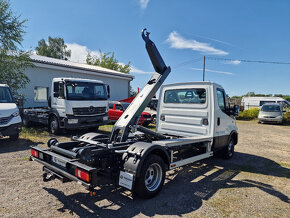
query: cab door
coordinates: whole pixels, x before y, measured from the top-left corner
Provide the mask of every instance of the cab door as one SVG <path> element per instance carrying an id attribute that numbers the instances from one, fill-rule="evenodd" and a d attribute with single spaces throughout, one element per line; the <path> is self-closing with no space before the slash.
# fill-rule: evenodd
<path id="1" fill-rule="evenodd" d="M 237 130 L 235 123 L 235 119 L 227 114 L 229 110 L 228 106 L 227 108 L 226 94 L 224 90 L 224 89 L 217 87 L 215 90 L 216 99 L 215 110 L 215 149 L 220 149 L 227 145 L 229 137 L 229 136 L 233 130 Z"/>
<path id="2" fill-rule="evenodd" d="M 51 99 L 52 99 L 52 103 L 51 107 L 55 109 L 58 113 L 60 117 L 65 117 L 66 115 L 66 113 L 65 108 L 66 110 L 65 103 L 65 87 L 63 82 L 54 82 L 53 85 L 53 95 Z"/>

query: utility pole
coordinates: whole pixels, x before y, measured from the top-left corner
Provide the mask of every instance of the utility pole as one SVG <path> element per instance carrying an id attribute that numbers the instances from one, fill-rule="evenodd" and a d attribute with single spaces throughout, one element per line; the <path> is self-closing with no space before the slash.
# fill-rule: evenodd
<path id="1" fill-rule="evenodd" d="M 205 81 L 205 57 L 204 55 L 204 59 L 203 70 L 203 81 Z"/>

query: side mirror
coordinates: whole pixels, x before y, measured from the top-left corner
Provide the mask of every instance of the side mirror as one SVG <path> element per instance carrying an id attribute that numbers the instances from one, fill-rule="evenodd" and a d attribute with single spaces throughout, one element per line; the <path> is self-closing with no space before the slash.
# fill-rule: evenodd
<path id="1" fill-rule="evenodd" d="M 18 107 L 20 103 L 20 100 L 16 98 L 15 97 L 14 102 Z"/>
<path id="2" fill-rule="evenodd" d="M 109 100 L 110 96 L 110 87 L 111 86 L 107 85 L 107 97 Z"/>
<path id="3" fill-rule="evenodd" d="M 57 97 L 55 98 L 59 97 L 59 93 L 55 92 L 54 91 L 53 97 Z"/>
<path id="4" fill-rule="evenodd" d="M 230 108 L 230 115 L 237 116 L 238 116 L 239 112 L 239 106 L 238 105 L 234 105 L 234 107 Z"/>

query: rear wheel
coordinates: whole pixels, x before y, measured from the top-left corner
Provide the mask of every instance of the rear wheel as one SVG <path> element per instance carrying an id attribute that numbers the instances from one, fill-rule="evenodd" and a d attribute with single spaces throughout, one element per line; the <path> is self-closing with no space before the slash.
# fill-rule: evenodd
<path id="1" fill-rule="evenodd" d="M 225 147 L 223 151 L 223 155 L 225 159 L 229 159 L 233 157 L 234 153 L 234 142 L 233 137 L 231 137 L 228 142 L 227 146 Z"/>
<path id="2" fill-rule="evenodd" d="M 52 116 L 50 120 L 50 132 L 53 134 L 58 134 L 60 131 L 59 124 L 58 120 L 56 116 Z"/>
<path id="3" fill-rule="evenodd" d="M 94 126 L 96 127 L 90 127 L 88 130 L 91 132 L 97 132 L 99 128 L 99 126 Z"/>
<path id="4" fill-rule="evenodd" d="M 8 138 L 11 138 L 9 139 L 13 141 L 17 141 L 19 137 L 19 133 L 12 135 Z"/>
<path id="5" fill-rule="evenodd" d="M 156 155 L 149 155 L 144 162 L 141 168 L 141 172 L 139 177 L 135 179 L 137 180 L 136 181 L 134 189 L 134 193 L 140 197 L 143 198 L 151 198 L 158 194 L 161 190 L 163 186 L 165 178 L 165 165 L 163 160 L 160 156 Z"/>

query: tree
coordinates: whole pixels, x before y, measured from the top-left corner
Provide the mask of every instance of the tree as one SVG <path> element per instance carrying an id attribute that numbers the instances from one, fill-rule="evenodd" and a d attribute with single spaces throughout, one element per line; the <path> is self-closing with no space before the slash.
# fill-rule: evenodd
<path id="1" fill-rule="evenodd" d="M 12 91 L 13 95 L 19 96 L 17 92 L 20 88 L 24 88 L 29 81 L 28 77 L 24 73 L 24 69 L 29 66 L 32 66 L 29 56 L 29 52 L 25 52 L 19 49 L 23 40 L 24 30 L 24 25 L 27 20 L 21 20 L 19 16 L 14 15 L 10 8 L 10 3 L 5 0 L 0 0 L 0 83 L 8 84 Z"/>
<path id="2" fill-rule="evenodd" d="M 126 65 L 119 63 L 117 59 L 115 58 L 114 53 L 109 53 L 111 52 L 106 53 L 102 53 L 100 50 L 100 56 L 92 56 L 89 52 L 86 59 L 87 64 L 92 65 L 94 65 L 110 69 L 128 74 L 129 73 L 131 69 L 130 62 L 127 64 Z"/>
<path id="3" fill-rule="evenodd" d="M 138 92 L 134 90 L 132 86 L 130 85 L 129 89 L 130 97 L 137 96 Z"/>
<path id="4" fill-rule="evenodd" d="M 67 60 L 68 60 L 69 57 L 71 57 L 71 50 L 67 50 L 67 46 L 64 42 L 64 39 L 60 37 L 53 38 L 49 36 L 48 39 L 48 43 L 43 39 L 42 39 L 38 42 L 38 46 L 35 48 L 38 55 L 50 57 L 58 59 Z"/>

